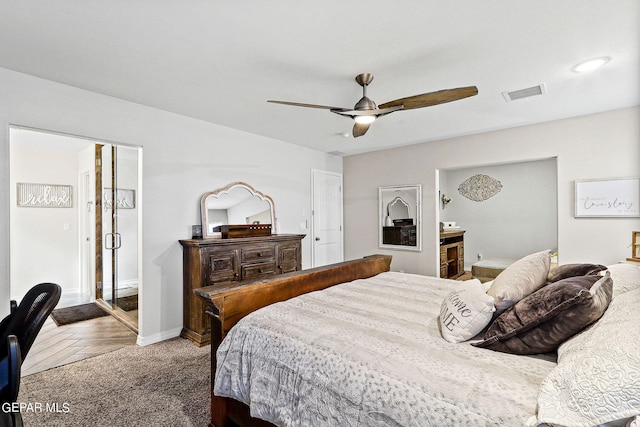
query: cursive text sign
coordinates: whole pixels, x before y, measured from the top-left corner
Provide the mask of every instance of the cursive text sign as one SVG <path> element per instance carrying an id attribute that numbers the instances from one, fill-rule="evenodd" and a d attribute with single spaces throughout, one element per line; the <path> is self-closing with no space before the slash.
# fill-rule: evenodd
<path id="1" fill-rule="evenodd" d="M 115 189 L 115 205 L 117 209 L 135 209 L 135 190 L 127 189 Z M 114 191 L 110 188 L 105 188 L 103 192 L 103 204 L 105 210 L 112 209 L 114 205 Z"/>
<path id="2" fill-rule="evenodd" d="M 17 183 L 17 207 L 41 207 L 68 208 L 72 208 L 72 185 L 66 185 L 40 184 L 26 183 Z"/>
<path id="3" fill-rule="evenodd" d="M 575 217 L 640 217 L 640 178 L 627 178 L 625 179 L 580 181 L 576 181 L 575 192 Z"/>

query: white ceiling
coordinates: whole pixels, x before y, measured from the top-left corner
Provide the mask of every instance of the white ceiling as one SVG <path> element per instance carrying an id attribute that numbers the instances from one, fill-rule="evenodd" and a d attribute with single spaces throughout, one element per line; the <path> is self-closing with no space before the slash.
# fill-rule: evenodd
<path id="1" fill-rule="evenodd" d="M 640 105 L 640 0 L 503 0 L 337 1 L 308 2 L 292 0 L 259 1 L 163 0 L 118 1 L 86 0 L 0 0 L 0 66 L 5 68 L 233 128 L 325 151 L 351 154 Z M 341 136 L 352 129 L 352 121 L 327 111 L 266 103 L 267 98 L 351 108 L 363 94 L 353 77 L 365 71 L 376 75 L 367 95 L 379 104 L 402 97 L 449 88 L 476 85 L 480 93 L 475 97 L 427 108 L 395 112 L 376 121 L 365 136 L 355 139 Z M 502 93 L 545 83 L 548 94 L 506 103 Z M 602 56 L 612 57 L 610 63 L 589 74 L 577 74 L 570 69 L 583 60 Z"/>

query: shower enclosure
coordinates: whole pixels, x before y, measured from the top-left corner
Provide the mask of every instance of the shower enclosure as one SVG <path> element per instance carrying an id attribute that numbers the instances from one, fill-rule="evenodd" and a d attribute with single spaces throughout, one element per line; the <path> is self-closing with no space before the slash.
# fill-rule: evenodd
<path id="1" fill-rule="evenodd" d="M 138 318 L 138 236 L 138 183 L 139 153 L 138 148 L 106 144 L 97 144 L 96 150 L 96 299 L 100 305 L 137 332 Z"/>

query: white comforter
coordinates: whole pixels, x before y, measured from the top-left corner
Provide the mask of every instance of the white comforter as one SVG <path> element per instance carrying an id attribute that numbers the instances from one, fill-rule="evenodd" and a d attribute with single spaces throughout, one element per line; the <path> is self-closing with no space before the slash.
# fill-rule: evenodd
<path id="1" fill-rule="evenodd" d="M 429 277 L 389 272 L 367 279 L 346 283 L 269 306 L 249 315 L 232 328 L 218 350 L 214 391 L 216 395 L 230 397 L 250 405 L 252 415 L 282 426 L 512 426 L 523 426 L 536 412 L 536 399 L 540 383 L 556 364 L 546 358 L 511 355 L 473 347 L 467 343 L 457 344 L 448 343 L 440 336 L 437 319 L 442 301 L 457 282 Z"/>

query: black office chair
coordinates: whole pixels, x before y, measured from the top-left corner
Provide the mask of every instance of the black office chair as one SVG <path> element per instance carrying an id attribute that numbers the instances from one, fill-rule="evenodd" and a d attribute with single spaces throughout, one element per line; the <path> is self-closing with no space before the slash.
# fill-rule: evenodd
<path id="1" fill-rule="evenodd" d="M 15 408 L 12 404 L 16 402 L 19 390 L 22 360 L 18 338 L 14 335 L 8 335 L 6 342 L 6 349 L 7 356 L 0 360 L 0 403 L 2 407 L 0 411 L 0 427 L 19 427 L 23 426 L 21 414 L 19 408 Z"/>
<path id="2" fill-rule="evenodd" d="M 21 366 L 44 323 L 59 301 L 61 294 L 61 286 L 51 283 L 41 283 L 30 289 L 17 306 L 16 301 L 11 301 L 10 314 L 0 322 L 0 403 L 7 405 L 16 402 L 19 390 L 21 370 Z M 14 408 L 10 406 L 10 411 L 0 410 L 0 426 L 23 427 L 20 411 L 13 411 Z"/>
<path id="3" fill-rule="evenodd" d="M 30 289 L 17 307 L 14 301 L 11 302 L 11 312 L 0 324 L 0 343 L 6 342 L 8 335 L 15 335 L 19 343 L 21 355 L 21 361 L 24 361 L 33 343 L 44 323 L 59 301 L 61 294 L 61 287 L 53 283 L 41 283 Z M 0 344 L 0 360 L 7 356 L 7 347 Z"/>

